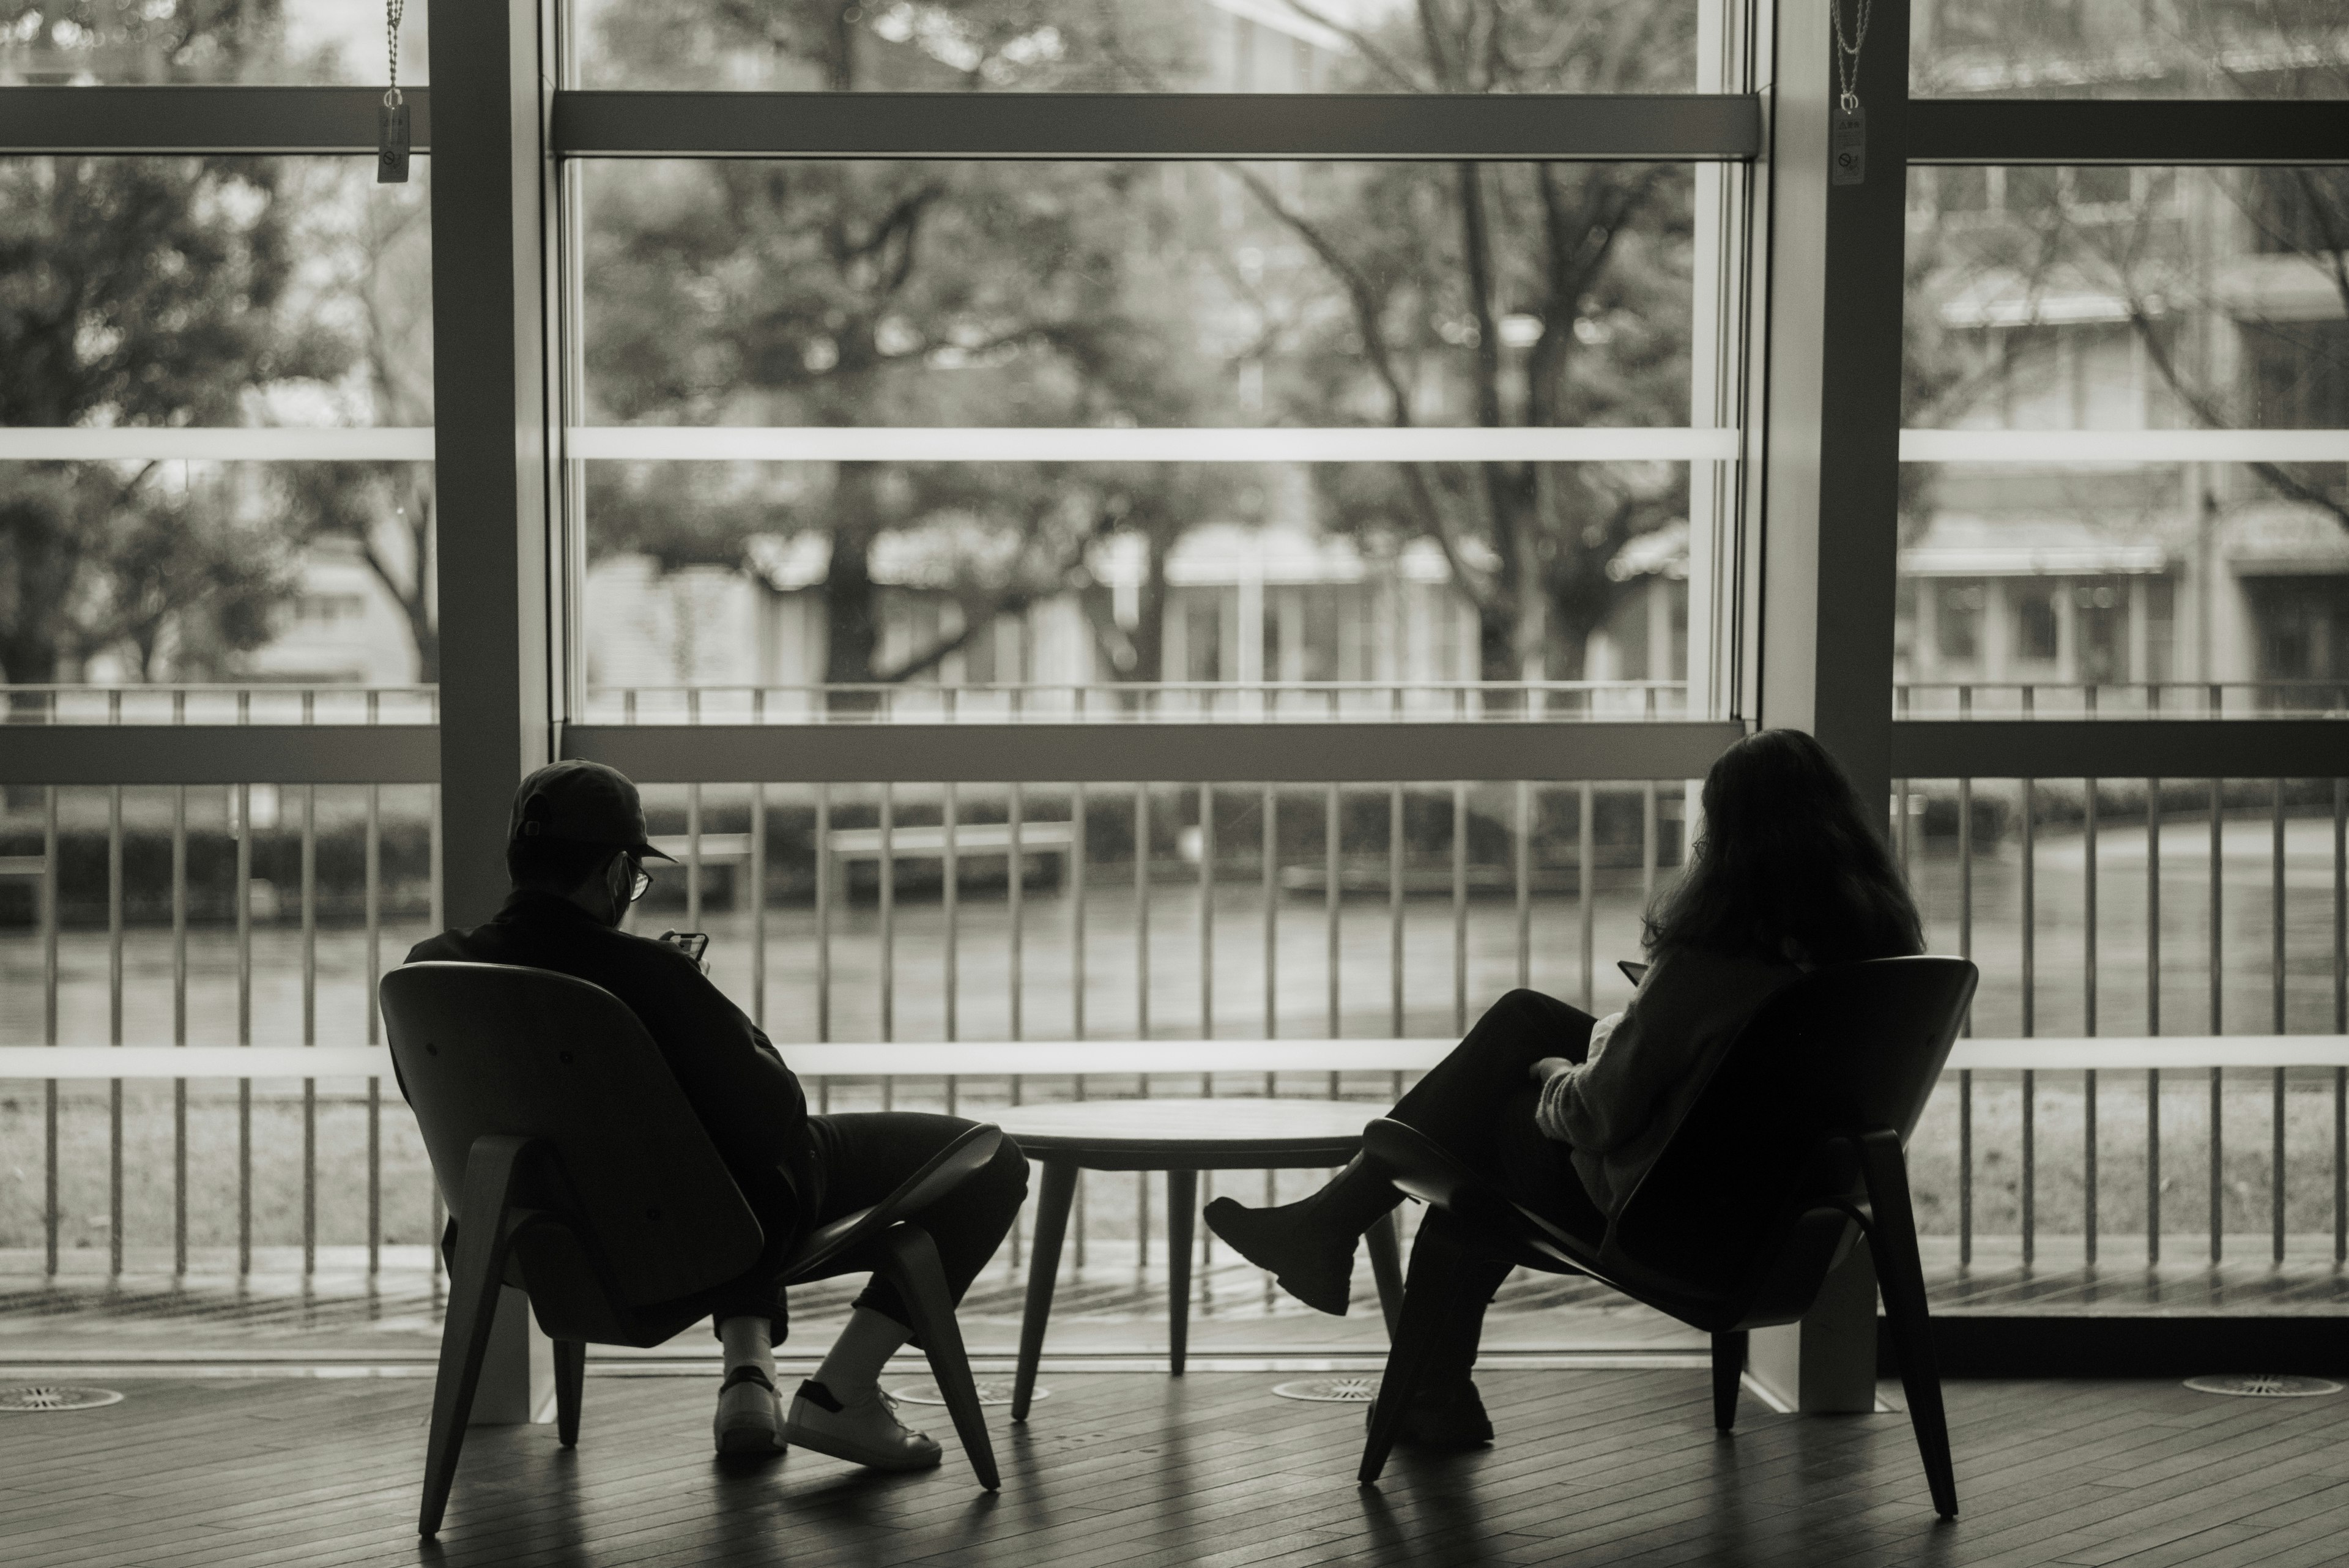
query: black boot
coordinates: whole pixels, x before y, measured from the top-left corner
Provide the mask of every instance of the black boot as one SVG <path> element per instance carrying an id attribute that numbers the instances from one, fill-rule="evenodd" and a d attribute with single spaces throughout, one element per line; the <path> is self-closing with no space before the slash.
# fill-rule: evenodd
<path id="1" fill-rule="evenodd" d="M 1490 1443 L 1495 1433 L 1474 1381 L 1464 1376 L 1423 1385 L 1414 1397 L 1397 1438 L 1400 1443 L 1429 1448 L 1464 1449 Z"/>
<path id="2" fill-rule="evenodd" d="M 1401 1194 L 1360 1155 L 1319 1190 L 1295 1203 L 1258 1209 L 1220 1197 L 1206 1206 L 1203 1216 L 1211 1231 L 1252 1263 L 1274 1274 L 1279 1286 L 1315 1310 L 1339 1316 L 1347 1313 L 1355 1247 L 1362 1232 L 1401 1201 Z"/>

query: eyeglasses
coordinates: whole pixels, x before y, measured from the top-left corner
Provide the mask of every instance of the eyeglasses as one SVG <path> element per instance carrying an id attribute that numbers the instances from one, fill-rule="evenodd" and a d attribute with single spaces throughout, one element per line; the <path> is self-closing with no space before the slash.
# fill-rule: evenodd
<path id="1" fill-rule="evenodd" d="M 652 885 L 653 877 L 634 857 L 627 857 L 627 866 L 632 877 L 628 901 L 631 905 L 641 898 Z"/>

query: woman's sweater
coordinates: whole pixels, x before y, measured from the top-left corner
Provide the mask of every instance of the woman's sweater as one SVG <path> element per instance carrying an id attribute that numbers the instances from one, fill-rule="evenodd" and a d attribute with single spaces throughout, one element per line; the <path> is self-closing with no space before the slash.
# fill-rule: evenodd
<path id="1" fill-rule="evenodd" d="M 1588 1061 L 1553 1076 L 1544 1086 L 1536 1118 L 1545 1136 L 1571 1145 L 1572 1164 L 1594 1201 L 1611 1217 L 1657 1158 L 1728 1046 L 1770 995 L 1805 971 L 1795 964 L 1728 956 L 1697 949 L 1676 949 L 1657 958 L 1624 1012 L 1599 1022 Z"/>

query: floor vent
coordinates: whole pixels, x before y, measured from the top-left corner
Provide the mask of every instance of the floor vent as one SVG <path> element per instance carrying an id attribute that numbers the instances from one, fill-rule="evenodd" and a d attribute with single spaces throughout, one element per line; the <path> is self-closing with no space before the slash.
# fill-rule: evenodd
<path id="1" fill-rule="evenodd" d="M 2187 1379 L 2185 1386 L 2199 1392 L 2224 1396 L 2269 1398 L 2321 1397 L 2342 1393 L 2343 1384 L 2315 1377 L 2281 1375 L 2256 1374 L 2217 1376 L 2204 1376 Z"/>
<path id="2" fill-rule="evenodd" d="M 1374 1397 L 1376 1390 L 1375 1380 L 1368 1376 L 1351 1376 L 1292 1381 L 1275 1386 L 1272 1392 L 1279 1397 L 1313 1402 L 1370 1403 Z"/>
<path id="3" fill-rule="evenodd" d="M 39 1412 L 90 1409 L 116 1404 L 123 1399 L 123 1394 L 104 1388 L 53 1385 L 32 1385 L 0 1388 L 0 1412 Z"/>

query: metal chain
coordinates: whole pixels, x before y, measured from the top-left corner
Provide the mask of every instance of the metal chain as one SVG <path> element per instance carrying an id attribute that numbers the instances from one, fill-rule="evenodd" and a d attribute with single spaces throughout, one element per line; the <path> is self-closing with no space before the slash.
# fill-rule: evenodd
<path id="1" fill-rule="evenodd" d="M 398 35 L 403 19 L 406 0 L 387 0 L 387 36 L 388 76 L 388 87 L 384 101 L 388 105 L 396 105 L 402 101 L 398 84 Z"/>
<path id="2" fill-rule="evenodd" d="M 1847 42 L 1845 36 L 1841 0 L 1828 0 L 1835 38 L 1840 106 L 1847 113 L 1855 110 L 1860 106 L 1856 86 L 1857 67 L 1868 32 L 1873 0 L 1857 0 L 1854 36 Z"/>

